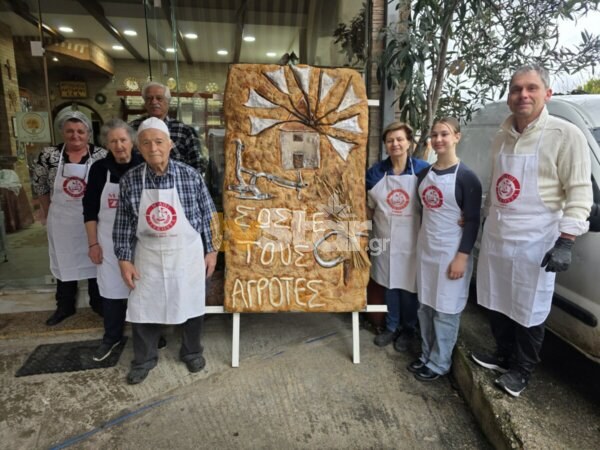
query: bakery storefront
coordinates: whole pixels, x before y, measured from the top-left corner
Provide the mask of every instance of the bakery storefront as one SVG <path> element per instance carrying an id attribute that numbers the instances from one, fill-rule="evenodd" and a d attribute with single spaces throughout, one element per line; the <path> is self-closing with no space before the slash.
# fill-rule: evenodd
<path id="1" fill-rule="evenodd" d="M 378 21 L 373 17 L 385 2 L 354 0 L 300 0 L 295 2 L 258 0 L 157 0 L 91 1 L 61 0 L 51 1 L 23 0 L 0 3 L 0 127 L 0 200 L 0 288 L 7 289 L 48 285 L 54 283 L 49 269 L 46 231 L 41 219 L 39 203 L 32 192 L 31 177 L 33 166 L 42 148 L 61 142 L 57 120 L 65 111 L 75 109 L 87 115 L 93 125 L 94 143 L 99 144 L 99 131 L 104 122 L 116 116 L 130 122 L 144 113 L 140 89 L 147 81 L 157 81 L 169 86 L 172 96 L 169 114 L 194 128 L 200 139 L 202 152 L 210 161 L 205 180 L 218 206 L 222 195 L 224 167 L 223 145 L 225 132 L 223 100 L 228 71 L 231 64 L 307 64 L 320 67 L 353 67 L 362 73 L 368 86 L 373 77 L 362 58 L 353 55 L 353 45 L 369 50 L 371 24 Z M 377 98 L 379 94 L 368 91 L 369 98 Z M 362 29 L 363 37 L 355 34 Z"/>

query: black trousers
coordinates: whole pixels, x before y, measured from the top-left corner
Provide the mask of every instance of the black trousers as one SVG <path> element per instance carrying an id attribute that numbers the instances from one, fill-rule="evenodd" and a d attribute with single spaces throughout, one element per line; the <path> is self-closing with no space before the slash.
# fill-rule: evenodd
<path id="1" fill-rule="evenodd" d="M 521 325 L 507 316 L 496 311 L 490 311 L 490 320 L 492 332 L 496 342 L 497 348 L 497 354 L 502 357 L 508 358 L 511 370 L 519 370 L 527 379 L 531 374 L 535 367 L 540 361 L 539 355 L 543 342 L 545 330 L 545 323 L 540 324 L 532 327 L 526 327 Z"/>
<path id="2" fill-rule="evenodd" d="M 127 305 L 127 299 L 109 299 L 102 297 L 102 305 L 104 325 L 104 330 L 103 343 L 110 345 L 117 343 L 123 338 Z"/>
<path id="3" fill-rule="evenodd" d="M 56 281 L 57 285 L 55 298 L 57 305 L 57 310 L 66 313 L 71 313 L 76 311 L 76 301 L 78 290 L 78 281 L 69 281 L 65 282 L 57 279 Z M 88 285 L 89 303 L 92 309 L 98 314 L 102 314 L 102 298 L 100 295 L 98 286 L 95 278 L 87 279 Z"/>
<path id="4" fill-rule="evenodd" d="M 158 359 L 158 342 L 162 329 L 165 326 L 161 324 L 139 323 L 132 323 L 132 330 L 134 357 L 132 364 L 132 369 L 141 368 L 151 369 L 156 366 Z M 200 341 L 204 315 L 189 319 L 177 327 L 181 328 L 182 342 L 179 354 L 181 361 L 187 361 L 195 359 L 201 356 L 203 352 L 203 348 Z"/>

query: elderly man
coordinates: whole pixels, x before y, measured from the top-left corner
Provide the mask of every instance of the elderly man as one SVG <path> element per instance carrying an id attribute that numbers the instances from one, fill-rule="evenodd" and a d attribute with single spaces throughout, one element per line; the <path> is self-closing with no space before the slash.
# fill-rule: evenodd
<path id="1" fill-rule="evenodd" d="M 570 123 L 549 115 L 545 105 L 552 95 L 547 70 L 536 65 L 527 65 L 518 69 L 512 76 L 507 102 L 512 113 L 502 125 L 492 144 L 492 174 L 490 190 L 487 196 L 484 212 L 487 217 L 484 229 L 478 266 L 477 281 L 478 302 L 490 310 L 491 327 L 496 343 L 496 352 L 492 355 L 473 353 L 472 357 L 478 365 L 504 373 L 494 381 L 498 387 L 515 397 L 525 389 L 535 365 L 540 361 L 539 354 L 544 336 L 544 323 L 550 311 L 554 289 L 555 273 L 567 270 L 571 261 L 571 251 L 576 237 L 588 231 L 587 220 L 592 202 L 590 155 L 585 138 L 579 129 Z"/>
<path id="2" fill-rule="evenodd" d="M 138 128 L 143 121 L 150 117 L 155 117 L 165 122 L 170 132 L 171 138 L 174 143 L 173 149 L 171 153 L 171 158 L 185 163 L 193 167 L 203 176 L 208 165 L 208 160 L 203 156 L 201 152 L 199 139 L 194 129 L 176 119 L 172 119 L 168 115 L 169 106 L 171 95 L 169 88 L 161 83 L 151 82 L 142 87 L 142 95 L 147 115 L 132 121 L 130 124 L 134 130 L 138 130 Z"/>
<path id="3" fill-rule="evenodd" d="M 143 382 L 158 360 L 157 346 L 162 324 L 182 324 L 182 343 L 179 356 L 190 372 L 199 372 L 205 366 L 200 337 L 205 305 L 205 280 L 214 272 L 220 240 L 218 220 L 215 207 L 201 177 L 191 167 L 169 158 L 173 144 L 166 123 L 158 118 L 148 118 L 138 127 L 137 146 L 146 162 L 130 170 L 121 178 L 119 202 L 113 232 L 114 247 L 123 279 L 131 290 L 128 300 L 127 321 L 132 323 L 134 358 L 127 380 L 130 385 Z"/>

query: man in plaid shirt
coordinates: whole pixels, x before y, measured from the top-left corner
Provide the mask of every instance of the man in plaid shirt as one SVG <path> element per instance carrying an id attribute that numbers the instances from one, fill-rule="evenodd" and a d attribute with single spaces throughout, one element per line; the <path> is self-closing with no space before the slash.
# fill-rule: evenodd
<path id="1" fill-rule="evenodd" d="M 168 117 L 168 113 L 171 94 L 168 87 L 158 82 L 151 82 L 142 87 L 142 96 L 144 100 L 144 107 L 148 114 L 132 121 L 130 125 L 134 130 L 138 129 L 140 124 L 149 117 L 155 117 L 164 121 L 169 129 L 170 136 L 175 145 L 171 152 L 171 158 L 185 163 L 193 167 L 203 176 L 208 166 L 208 159 L 201 154 L 199 139 L 194 129 L 178 120 Z"/>

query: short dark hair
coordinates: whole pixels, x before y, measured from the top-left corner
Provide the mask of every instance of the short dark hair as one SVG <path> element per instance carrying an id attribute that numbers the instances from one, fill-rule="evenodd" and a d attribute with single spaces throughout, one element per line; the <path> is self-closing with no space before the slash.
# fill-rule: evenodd
<path id="1" fill-rule="evenodd" d="M 394 121 L 385 127 L 382 133 L 382 140 L 385 144 L 387 134 L 393 131 L 402 130 L 405 132 L 407 138 L 410 142 L 414 142 L 414 137 L 413 139 L 414 134 L 413 130 L 411 126 L 403 122 L 399 121 Z"/>

